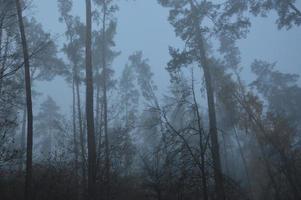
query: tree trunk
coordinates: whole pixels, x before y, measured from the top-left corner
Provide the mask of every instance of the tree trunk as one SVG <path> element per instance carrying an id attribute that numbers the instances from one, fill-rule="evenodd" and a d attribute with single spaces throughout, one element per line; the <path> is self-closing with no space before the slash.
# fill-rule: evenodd
<path id="1" fill-rule="evenodd" d="M 103 25 L 102 23 L 103 27 L 102 26 L 103 32 L 103 58 L 103 91 L 104 111 L 104 126 L 105 146 L 105 200 L 109 200 L 110 196 L 110 164 L 109 145 L 108 130 L 108 126 L 107 107 L 107 81 L 106 54 L 106 48 L 107 50 L 106 41 L 106 14 L 107 10 L 106 6 L 106 2 L 104 0 Z"/>
<path id="2" fill-rule="evenodd" d="M 73 69 L 73 73 L 72 90 L 72 115 L 73 127 L 73 131 L 74 149 L 74 156 L 75 162 L 74 160 L 75 167 L 74 165 L 75 169 L 74 172 L 75 172 L 76 190 L 76 197 L 79 198 L 78 192 L 79 188 L 78 173 L 78 144 L 77 140 L 76 119 L 76 113 L 75 90 L 75 84 L 74 71 Z"/>
<path id="3" fill-rule="evenodd" d="M 26 37 L 24 27 L 23 19 L 22 15 L 21 0 L 16 0 L 16 5 L 18 17 L 18 21 L 20 32 L 23 51 L 24 62 L 25 70 L 25 87 L 26 93 L 27 115 L 27 144 L 26 165 L 25 190 L 25 199 L 27 200 L 31 200 L 32 198 L 32 157 L 33 135 L 33 121 L 32 106 L 31 87 L 30 68 L 28 51 Z"/>
<path id="4" fill-rule="evenodd" d="M 5 41 L 4 48 L 4 52 L 2 52 L 3 47 L 1 48 L 0 49 L 0 58 L 2 58 L 2 61 L 0 65 L 0 94 L 2 93 L 2 89 L 3 79 L 5 67 L 7 60 L 8 53 L 9 47 L 9 42 L 10 38 L 7 36 Z M 3 29 L 2 31 L 3 22 L 1 22 L 0 27 L 1 31 L 0 29 L 0 43 L 1 47 L 3 42 L 4 44 L 3 37 Z"/>
<path id="5" fill-rule="evenodd" d="M 95 200 L 96 198 L 96 155 L 95 139 L 94 130 L 94 120 L 93 107 L 94 107 L 93 103 L 94 99 L 93 92 L 93 82 L 92 59 L 92 50 L 91 46 L 92 25 L 91 0 L 86 0 L 86 112 L 87 128 L 88 150 L 88 196 L 89 200 Z"/>
<path id="6" fill-rule="evenodd" d="M 225 200 L 224 182 L 223 179 L 221 165 L 219 147 L 218 136 L 217 127 L 216 116 L 215 105 L 214 94 L 212 85 L 212 81 L 210 69 L 207 59 L 205 55 L 205 50 L 203 44 L 201 36 L 200 38 L 200 42 L 199 46 L 201 65 L 204 73 L 206 89 L 209 118 L 209 132 L 210 136 L 211 144 L 212 145 L 211 150 L 213 162 L 214 177 L 216 188 L 216 192 L 218 200 Z"/>
<path id="7" fill-rule="evenodd" d="M 101 166 L 100 161 L 101 163 L 101 159 L 102 137 L 103 119 L 103 112 L 104 108 L 103 101 L 100 106 L 99 115 L 100 115 L 99 120 L 98 135 L 97 134 L 98 139 L 97 137 L 98 142 L 97 151 L 97 162 L 96 169 L 101 170 Z"/>
<path id="8" fill-rule="evenodd" d="M 196 46 L 199 51 L 199 61 L 204 73 L 207 96 L 207 100 L 209 117 L 209 131 L 212 148 L 211 146 L 211 150 L 213 163 L 213 167 L 215 184 L 216 195 L 218 200 L 225 200 L 224 182 L 222 174 L 219 147 L 217 127 L 216 116 L 215 106 L 214 93 L 212 85 L 212 80 L 211 76 L 210 67 L 207 58 L 202 33 L 198 19 L 197 14 L 198 11 L 193 1 L 189 0 L 193 16 L 193 20 L 195 29 L 195 35 L 197 43 Z"/>
<path id="9" fill-rule="evenodd" d="M 77 101 L 77 107 L 78 117 L 79 129 L 80 143 L 82 162 L 82 181 L 83 189 L 85 192 L 86 186 L 86 164 L 85 149 L 83 125 L 82 114 L 81 105 L 81 101 L 79 87 L 79 73 L 77 67 L 78 66 L 75 66 L 76 72 L 76 78 L 75 82 Z"/>
<path id="10" fill-rule="evenodd" d="M 253 188 L 251 182 L 251 180 L 248 167 L 247 162 L 247 160 L 243 152 L 243 149 L 239 140 L 238 134 L 235 126 L 233 122 L 233 126 L 235 138 L 238 146 L 239 152 L 244 166 L 245 174 L 246 172 L 247 182 L 249 187 L 250 195 L 251 199 L 255 200 L 254 195 Z"/>
<path id="11" fill-rule="evenodd" d="M 96 109 L 95 128 L 95 137 L 97 142 L 96 143 L 96 165 L 96 169 L 99 170 L 100 168 L 101 150 L 101 143 L 102 131 L 103 121 L 102 123 L 103 117 L 102 113 L 103 109 L 103 102 L 101 102 L 100 91 L 101 87 L 100 80 L 100 68 L 99 70 L 98 68 L 96 78 L 97 76 L 96 87 Z"/>
<path id="12" fill-rule="evenodd" d="M 206 88 L 207 96 L 208 107 L 209 117 L 209 132 L 210 136 L 211 144 L 212 145 L 211 150 L 213 162 L 214 178 L 215 180 L 217 196 L 218 200 L 226 200 L 225 195 L 224 186 L 220 158 L 219 146 L 216 119 L 215 103 L 213 90 L 212 86 L 211 73 L 209 67 L 206 62 L 202 62 L 202 67 L 204 72 Z"/>
<path id="13" fill-rule="evenodd" d="M 100 103 L 101 105 L 100 91 L 101 87 L 100 82 L 99 78 L 100 80 L 100 69 L 97 69 L 96 77 L 97 78 L 93 81 L 96 82 L 96 107 L 95 112 L 96 110 L 95 123 L 95 135 L 98 136 L 99 134 L 99 129 L 101 125 L 100 116 Z"/>
<path id="14" fill-rule="evenodd" d="M 20 158 L 19 169 L 21 173 L 23 171 L 24 159 L 25 147 L 26 131 L 26 118 L 27 112 L 25 104 L 24 107 L 22 121 L 21 135 L 20 140 L 20 148 L 21 156 Z"/>
<path id="15" fill-rule="evenodd" d="M 196 98 L 194 86 L 194 75 L 192 70 L 192 91 L 193 99 L 195 106 L 196 113 L 197 119 L 198 128 L 199 136 L 199 143 L 201 163 L 201 167 L 202 185 L 203 200 L 208 200 L 208 193 L 207 180 L 207 176 L 205 166 L 205 159 L 206 147 L 204 146 L 203 137 L 204 132 L 201 125 L 201 118 Z"/>

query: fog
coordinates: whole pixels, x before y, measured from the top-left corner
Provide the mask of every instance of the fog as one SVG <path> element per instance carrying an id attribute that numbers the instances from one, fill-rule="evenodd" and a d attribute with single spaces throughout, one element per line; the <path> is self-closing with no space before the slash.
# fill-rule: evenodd
<path id="1" fill-rule="evenodd" d="M 119 10 L 116 14 L 118 25 L 115 39 L 117 51 L 121 51 L 121 55 L 116 58 L 113 67 L 116 72 L 120 72 L 127 61 L 128 56 L 135 51 L 142 50 L 147 57 L 154 73 L 154 77 L 161 90 L 166 91 L 169 82 L 168 78 L 168 74 L 165 69 L 167 63 L 170 59 L 168 51 L 169 46 L 181 47 L 183 43 L 175 34 L 172 27 L 168 22 L 168 9 L 162 7 L 154 0 L 126 1 L 122 0 L 118 2 Z M 256 18 L 252 16 L 252 27 L 247 38 L 239 41 L 238 45 L 240 48 L 242 60 L 241 64 L 246 72 L 243 77 L 251 82 L 249 67 L 254 59 L 263 59 L 270 62 L 277 62 L 277 69 L 290 73 L 300 74 L 301 59 L 299 59 L 301 48 L 299 44 L 301 43 L 300 27 L 294 27 L 288 31 L 284 30 L 278 30 L 275 24 L 277 16 L 273 11 L 267 18 Z M 36 17 L 38 21 L 42 23 L 44 29 L 50 32 L 54 35 L 59 35 L 58 41 L 63 40 L 64 26 L 58 22 L 59 15 L 56 1 L 42 0 L 36 0 L 33 4 L 33 8 L 31 14 Z M 60 82 L 47 83 L 37 86 L 39 91 L 48 91 L 51 96 L 57 101 L 62 108 L 68 108 L 71 103 L 71 91 L 67 88 L 61 86 L 66 84 L 61 80 L 57 80 Z M 74 13 L 83 19 L 85 18 L 83 10 L 84 6 L 84 1 L 79 1 L 74 6 Z M 60 83 L 60 90 L 55 89 Z M 70 101 L 65 101 L 68 97 Z M 69 111 L 64 109 L 65 113 Z"/>
<path id="2" fill-rule="evenodd" d="M 83 199 L 92 200 L 101 199 L 208 200 L 262 200 L 266 199 L 287 200 L 301 199 L 301 83 L 299 77 L 301 73 L 301 3 L 295 0 L 220 0 L 10 0 L 0 0 L 0 199 L 44 199 Z"/>

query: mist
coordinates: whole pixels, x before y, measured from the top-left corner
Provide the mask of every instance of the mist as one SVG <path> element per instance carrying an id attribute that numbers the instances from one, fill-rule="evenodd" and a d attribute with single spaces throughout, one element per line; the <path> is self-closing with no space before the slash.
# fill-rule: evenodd
<path id="1" fill-rule="evenodd" d="M 0 0 L 0 199 L 9 200 L 21 199 L 30 200 L 75 200 L 124 200 L 128 199 L 165 200 L 301 200 L 301 84 L 299 76 L 301 72 L 301 3 L 295 0 L 246 0 L 242 1 L 226 0 L 88 0 Z"/>

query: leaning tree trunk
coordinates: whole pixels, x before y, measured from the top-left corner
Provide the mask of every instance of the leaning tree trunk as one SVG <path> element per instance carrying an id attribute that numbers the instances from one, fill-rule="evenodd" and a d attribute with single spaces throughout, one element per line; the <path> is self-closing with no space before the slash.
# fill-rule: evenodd
<path id="1" fill-rule="evenodd" d="M 88 196 L 89 200 L 96 200 L 96 186 L 95 188 L 96 182 L 96 151 L 95 142 L 94 130 L 93 97 L 93 82 L 92 59 L 92 50 L 91 45 L 92 25 L 91 0 L 86 0 L 86 112 L 87 128 L 88 150 Z"/>
<path id="2" fill-rule="evenodd" d="M 23 17 L 22 18 L 21 0 L 16 0 L 16 5 L 18 18 L 18 22 L 20 31 L 22 45 L 24 61 L 25 71 L 25 89 L 26 93 L 27 115 L 27 144 L 26 165 L 25 190 L 25 199 L 27 200 L 31 200 L 32 198 L 32 156 L 33 134 L 33 120 L 32 107 L 31 86 L 30 70 L 29 57 L 27 45 L 26 36 L 24 28 Z"/>

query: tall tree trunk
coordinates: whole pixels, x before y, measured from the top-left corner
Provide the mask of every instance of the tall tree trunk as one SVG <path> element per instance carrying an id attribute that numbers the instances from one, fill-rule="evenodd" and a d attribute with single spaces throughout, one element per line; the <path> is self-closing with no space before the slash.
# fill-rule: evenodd
<path id="1" fill-rule="evenodd" d="M 197 122 L 199 135 L 199 146 L 200 150 L 201 166 L 202 185 L 202 189 L 203 197 L 204 200 L 208 200 L 208 193 L 207 180 L 207 176 L 205 166 L 205 157 L 206 149 L 203 139 L 204 139 L 203 136 L 204 132 L 202 127 L 201 124 L 201 117 L 199 112 L 199 108 L 197 103 L 196 94 L 195 96 L 194 78 L 194 74 L 192 70 L 192 91 L 193 99 L 195 106 L 196 114 L 197 118 Z"/>
<path id="2" fill-rule="evenodd" d="M 211 146 L 211 150 L 213 163 L 213 167 L 215 184 L 216 195 L 218 200 L 225 200 L 224 182 L 222 172 L 220 157 L 218 137 L 215 106 L 214 93 L 212 85 L 212 80 L 209 63 L 207 59 L 206 51 L 205 49 L 204 42 L 197 15 L 198 10 L 197 10 L 196 6 L 192 0 L 189 0 L 191 7 L 194 22 L 197 44 L 196 44 L 199 51 L 199 56 L 200 64 L 203 70 L 205 79 L 206 91 L 207 95 L 207 99 L 209 118 L 209 131 L 212 148 Z"/>
<path id="3" fill-rule="evenodd" d="M 94 99 L 93 92 L 93 82 L 92 59 L 92 49 L 91 47 L 92 25 L 91 0 L 86 0 L 86 112 L 87 128 L 88 150 L 88 196 L 89 200 L 96 200 L 96 186 L 95 188 L 96 182 L 96 148 L 95 144 L 94 125 L 93 103 Z"/>
<path id="4" fill-rule="evenodd" d="M 82 114 L 81 105 L 81 101 L 79 85 L 79 73 L 76 65 L 75 67 L 76 71 L 75 75 L 76 77 L 75 84 L 76 90 L 77 106 L 78 120 L 79 128 L 80 146 L 81 150 L 81 154 L 82 162 L 81 161 L 82 167 L 82 181 L 83 189 L 85 192 L 86 186 L 86 164 L 85 149 L 84 132 Z"/>
<path id="5" fill-rule="evenodd" d="M 218 136 L 216 118 L 215 103 L 213 90 L 211 76 L 210 68 L 209 67 L 205 57 L 202 56 L 203 57 L 202 66 L 204 72 L 206 88 L 207 96 L 208 107 L 209 117 L 209 132 L 210 136 L 211 144 L 212 145 L 211 150 L 213 162 L 214 177 L 215 181 L 217 196 L 218 200 L 225 200 L 224 181 L 223 179 L 221 165 L 219 147 Z M 202 55 L 205 49 L 201 50 L 200 50 Z"/>
<path id="6" fill-rule="evenodd" d="M 106 200 L 109 200 L 110 196 L 110 159 L 108 131 L 108 127 L 107 104 L 107 78 L 106 53 L 107 48 L 106 35 L 106 16 L 107 8 L 106 1 L 103 1 L 104 5 L 103 20 L 103 28 L 102 26 L 103 32 L 103 51 L 102 49 L 103 55 L 103 91 L 104 111 L 104 126 L 105 146 L 105 194 Z"/>
<path id="7" fill-rule="evenodd" d="M 100 68 L 99 70 L 98 68 L 96 78 L 97 76 L 96 85 L 96 109 L 95 128 L 95 137 L 97 142 L 96 143 L 96 169 L 98 170 L 100 169 L 101 151 L 101 140 L 102 134 L 101 136 L 102 128 L 102 122 L 103 118 L 102 113 L 103 102 L 101 102 L 100 91 L 101 87 L 100 80 Z"/>
<path id="8" fill-rule="evenodd" d="M 79 198 L 78 191 L 79 190 L 78 171 L 79 166 L 78 165 L 78 148 L 77 135 L 76 118 L 76 106 L 75 90 L 75 86 L 74 69 L 73 72 L 72 89 L 72 115 L 73 127 L 73 131 L 74 149 L 74 153 L 75 155 L 74 159 L 75 168 L 74 173 L 75 171 L 76 190 L 76 197 Z"/>
<path id="9" fill-rule="evenodd" d="M 33 135 L 33 120 L 32 107 L 31 86 L 30 70 L 29 57 L 27 45 L 26 36 L 24 28 L 23 18 L 22 15 L 21 0 L 16 0 L 16 5 L 18 18 L 18 22 L 20 31 L 23 52 L 25 71 L 25 87 L 26 93 L 27 115 L 27 144 L 26 165 L 25 190 L 25 199 L 27 200 L 31 200 L 32 198 L 32 157 Z"/>

